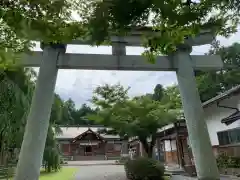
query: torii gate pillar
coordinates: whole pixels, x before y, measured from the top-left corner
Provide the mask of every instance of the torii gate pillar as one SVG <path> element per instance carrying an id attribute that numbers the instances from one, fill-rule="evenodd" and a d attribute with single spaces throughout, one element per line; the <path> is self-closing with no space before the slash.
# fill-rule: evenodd
<path id="1" fill-rule="evenodd" d="M 190 54 L 192 47 L 183 49 L 179 49 L 178 52 L 173 55 L 173 59 L 176 60 L 178 69 L 176 71 L 177 78 L 180 92 L 186 121 L 191 148 L 193 152 L 194 162 L 196 167 L 197 175 L 199 180 L 216 180 L 220 179 L 215 157 L 214 156 L 211 144 L 207 127 L 204 116 L 204 112 L 197 87 L 193 68 L 192 65 L 192 60 Z"/>
<path id="2" fill-rule="evenodd" d="M 40 172 L 40 168 L 42 164 L 43 155 L 45 146 L 46 139 L 48 131 L 50 115 L 54 97 L 54 92 L 57 76 L 58 69 L 57 64 L 58 59 L 61 53 L 65 53 L 66 48 L 65 45 L 53 45 L 51 46 L 43 46 L 43 57 L 40 68 L 39 73 L 37 80 L 36 86 L 32 100 L 30 111 L 28 115 L 23 141 L 19 157 L 16 173 L 15 180 L 38 180 Z"/>

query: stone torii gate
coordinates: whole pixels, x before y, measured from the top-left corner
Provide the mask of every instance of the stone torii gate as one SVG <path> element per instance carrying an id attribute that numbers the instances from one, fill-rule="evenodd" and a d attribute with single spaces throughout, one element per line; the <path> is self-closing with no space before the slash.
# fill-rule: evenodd
<path id="1" fill-rule="evenodd" d="M 124 37 L 120 37 L 112 36 L 112 55 L 88 54 L 73 54 L 65 53 L 66 49 L 66 45 L 49 45 L 41 47 L 44 52 L 34 52 L 30 55 L 24 54 L 20 62 L 24 67 L 40 67 L 39 73 L 34 94 L 32 100 L 30 111 L 28 116 L 27 123 L 18 163 L 15 180 L 37 180 L 39 175 L 49 123 L 51 108 L 53 102 L 54 92 L 57 76 L 58 69 L 84 69 L 107 70 L 122 70 L 145 71 L 175 71 L 176 73 L 184 110 L 189 137 L 199 179 L 203 180 L 215 180 L 219 179 L 219 174 L 213 153 L 208 132 L 204 118 L 204 114 L 196 84 L 194 74 L 194 70 L 200 70 L 219 69 L 223 68 L 223 64 L 219 56 L 214 55 L 208 56 L 204 55 L 190 56 L 192 46 L 196 46 L 205 44 L 209 44 L 213 41 L 214 37 L 210 32 L 202 32 L 194 38 L 187 38 L 183 46 L 178 48 L 178 51 L 170 56 L 158 56 L 155 64 L 148 63 L 144 57 L 133 55 L 126 55 L 126 46 L 141 46 L 141 35 L 146 33 L 145 31 L 133 31 L 130 36 Z M 78 41 L 74 41 L 69 44 L 86 44 L 86 43 Z M 151 32 L 147 29 L 147 33 Z"/>

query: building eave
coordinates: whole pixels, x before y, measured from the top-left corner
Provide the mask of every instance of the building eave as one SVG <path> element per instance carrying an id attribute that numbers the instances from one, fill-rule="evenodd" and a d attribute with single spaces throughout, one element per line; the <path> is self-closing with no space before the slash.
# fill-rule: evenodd
<path id="1" fill-rule="evenodd" d="M 227 125 L 229 125 L 233 123 L 238 120 L 240 120 L 240 111 L 236 111 L 238 112 L 235 112 L 229 116 L 225 118 L 222 119 L 221 122 Z"/>
<path id="2" fill-rule="evenodd" d="M 229 97 L 230 96 L 234 95 L 232 94 L 236 94 L 240 93 L 240 85 L 236 86 L 227 91 L 216 96 L 206 101 L 202 104 L 204 108 L 205 108 L 210 105 L 217 102 L 221 101 Z"/>

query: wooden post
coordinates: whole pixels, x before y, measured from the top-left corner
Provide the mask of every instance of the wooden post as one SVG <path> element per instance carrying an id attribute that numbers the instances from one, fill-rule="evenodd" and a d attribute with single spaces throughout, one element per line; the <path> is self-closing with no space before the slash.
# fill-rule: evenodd
<path id="1" fill-rule="evenodd" d="M 164 158 L 165 164 L 166 162 L 166 151 L 165 144 L 165 140 L 163 140 L 163 146 Z"/>
<path id="2" fill-rule="evenodd" d="M 179 124 L 180 124 L 178 121 L 176 124 L 175 122 L 176 136 L 176 143 L 178 158 L 178 163 L 181 169 L 182 168 L 183 168 L 184 165 L 183 160 L 183 154 L 181 145 L 179 135 Z"/>
<path id="3" fill-rule="evenodd" d="M 170 145 L 171 155 L 172 163 L 174 161 L 173 158 L 172 145 L 172 139 L 170 139 Z"/>
<path id="4" fill-rule="evenodd" d="M 68 148 L 69 156 L 71 153 L 71 145 L 69 141 L 69 143 L 68 146 L 69 144 Z"/>

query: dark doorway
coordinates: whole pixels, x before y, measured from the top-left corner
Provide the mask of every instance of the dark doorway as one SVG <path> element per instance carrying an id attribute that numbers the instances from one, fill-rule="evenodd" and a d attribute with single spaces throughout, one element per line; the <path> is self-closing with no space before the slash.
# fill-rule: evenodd
<path id="1" fill-rule="evenodd" d="M 92 154 L 92 147 L 90 146 L 86 146 L 85 149 L 85 154 L 88 155 Z"/>

